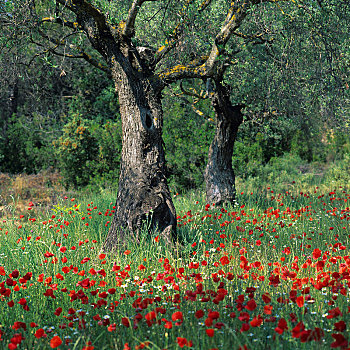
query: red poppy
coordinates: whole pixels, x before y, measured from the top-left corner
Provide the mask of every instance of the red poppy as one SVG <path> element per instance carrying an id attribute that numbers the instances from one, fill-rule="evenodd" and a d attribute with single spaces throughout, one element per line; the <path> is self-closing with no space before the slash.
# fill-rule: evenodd
<path id="1" fill-rule="evenodd" d="M 204 315 L 204 314 L 203 310 L 197 310 L 195 313 L 195 317 L 198 319 L 202 318 Z"/>
<path id="2" fill-rule="evenodd" d="M 164 324 L 164 327 L 167 329 L 172 329 L 173 325 L 172 322 L 168 321 Z"/>
<path id="3" fill-rule="evenodd" d="M 257 318 L 256 315 L 250 323 L 250 326 L 253 327 L 258 327 L 262 324 L 263 320 L 262 318 L 258 316 Z"/>
<path id="4" fill-rule="evenodd" d="M 229 264 L 229 260 L 227 256 L 224 256 L 220 258 L 220 263 L 223 265 L 227 265 Z"/>
<path id="5" fill-rule="evenodd" d="M 272 313 L 272 309 L 274 308 L 270 305 L 265 305 L 264 308 L 264 313 L 267 315 L 271 315 Z"/>
<path id="6" fill-rule="evenodd" d="M 54 336 L 51 340 L 50 342 L 50 346 L 51 348 L 55 348 L 59 347 L 62 343 L 62 341 L 60 337 L 59 336 Z"/>
<path id="7" fill-rule="evenodd" d="M 34 335 L 36 338 L 40 338 L 46 335 L 44 329 L 41 328 L 37 330 L 36 331 Z"/>
<path id="8" fill-rule="evenodd" d="M 87 257 L 84 257 L 81 262 L 81 264 L 83 264 L 89 261 L 91 259 Z"/>
<path id="9" fill-rule="evenodd" d="M 313 256 L 313 260 L 314 258 L 315 260 L 319 258 L 322 254 L 321 250 L 317 248 L 315 249 L 314 250 L 312 256 Z"/>
<path id="10" fill-rule="evenodd" d="M 248 311 L 252 311 L 256 309 L 257 305 L 254 299 L 252 299 L 248 301 L 246 306 L 245 307 Z"/>
<path id="11" fill-rule="evenodd" d="M 130 322 L 128 318 L 124 317 L 121 319 L 121 322 L 124 326 L 128 328 L 129 326 L 130 328 Z"/>
<path id="12" fill-rule="evenodd" d="M 336 340 L 332 343 L 331 344 L 331 348 L 339 348 L 337 347 L 346 348 L 348 346 L 348 342 L 345 337 L 341 334 L 332 334 L 331 336 Z"/>
<path id="13" fill-rule="evenodd" d="M 281 334 L 286 330 L 288 329 L 288 326 L 286 321 L 283 317 L 282 319 L 280 319 L 276 328 L 275 329 L 276 333 Z"/>
<path id="14" fill-rule="evenodd" d="M 337 307 L 328 311 L 328 315 L 327 316 L 326 315 L 327 319 L 337 318 L 335 317 L 341 316 L 343 315 L 339 308 L 340 307 Z"/>
<path id="15" fill-rule="evenodd" d="M 177 311 L 172 314 L 172 319 L 174 322 L 177 321 L 183 321 L 183 315 L 181 311 Z"/>
<path id="16" fill-rule="evenodd" d="M 190 342 L 185 338 L 179 337 L 177 337 L 177 343 L 181 349 L 182 348 L 185 346 L 190 346 L 190 343 L 192 344 L 192 342 Z"/>
<path id="17" fill-rule="evenodd" d="M 299 322 L 292 330 L 292 337 L 295 338 L 299 338 L 304 331 L 305 329 L 305 324 L 304 326 L 303 322 Z"/>
<path id="18" fill-rule="evenodd" d="M 219 318 L 220 315 L 219 312 L 215 311 L 212 311 L 208 313 L 208 317 L 214 320 Z"/>
<path id="19" fill-rule="evenodd" d="M 207 327 L 208 327 L 212 326 L 213 322 L 213 320 L 212 319 L 208 317 L 209 318 L 206 318 L 205 322 L 204 322 Z"/>
<path id="20" fill-rule="evenodd" d="M 206 329 L 206 333 L 209 337 L 213 337 L 214 335 L 214 331 L 215 333 L 214 329 Z"/>
<path id="21" fill-rule="evenodd" d="M 334 324 L 334 330 L 337 331 L 344 332 L 342 331 L 346 330 L 346 323 L 344 321 L 340 321 Z"/>
<path id="22" fill-rule="evenodd" d="M 247 332 L 250 328 L 250 327 L 249 323 L 243 323 L 241 327 L 240 332 Z"/>
<path id="23" fill-rule="evenodd" d="M 116 323 L 112 323 L 114 324 L 110 324 L 107 329 L 108 329 L 109 332 L 112 332 L 116 330 Z"/>
<path id="24" fill-rule="evenodd" d="M 299 307 L 303 307 L 304 303 L 304 297 L 302 296 L 300 296 L 296 298 L 296 303 Z"/>

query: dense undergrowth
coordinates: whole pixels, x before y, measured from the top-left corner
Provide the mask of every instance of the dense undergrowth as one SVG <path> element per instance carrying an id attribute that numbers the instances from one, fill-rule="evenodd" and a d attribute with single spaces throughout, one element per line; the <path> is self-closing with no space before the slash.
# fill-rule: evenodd
<path id="1" fill-rule="evenodd" d="M 27 203 L 26 212 L 19 215 L 14 211 L 0 222 L 0 304 L 0 347 L 12 349 L 46 349 L 50 348 L 71 349 L 171 349 L 182 348 L 205 349 L 277 349 L 348 348 L 350 265 L 348 250 L 350 233 L 349 188 L 337 186 L 318 188 L 312 184 L 307 185 L 295 181 L 279 192 L 269 186 L 254 191 L 248 188 L 238 193 L 235 207 L 218 208 L 206 203 L 199 192 L 173 196 L 178 215 L 178 235 L 182 249 L 174 250 L 167 248 L 157 233 L 148 233 L 145 226 L 141 244 L 131 243 L 121 252 L 114 254 L 101 252 L 102 243 L 107 233 L 114 210 L 114 194 L 95 195 L 78 199 L 63 197 L 44 215 L 34 203 Z"/>

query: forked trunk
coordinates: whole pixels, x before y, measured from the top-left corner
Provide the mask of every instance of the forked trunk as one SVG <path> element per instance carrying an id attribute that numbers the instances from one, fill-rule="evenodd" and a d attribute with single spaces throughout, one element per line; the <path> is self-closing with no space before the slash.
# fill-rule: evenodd
<path id="1" fill-rule="evenodd" d="M 233 148 L 238 129 L 243 120 L 241 109 L 243 106 L 240 105 L 234 106 L 231 103 L 228 89 L 219 83 L 216 83 L 215 93 L 211 97 L 217 121 L 216 128 L 216 132 L 213 140 L 210 146 L 208 156 L 208 161 L 205 173 L 206 191 L 206 201 L 210 204 L 220 205 L 224 203 L 233 203 L 235 196 L 235 177 L 232 165 Z"/>
<path id="2" fill-rule="evenodd" d="M 122 122 L 122 142 L 121 169 L 115 213 L 103 250 L 117 250 L 121 247 L 125 247 L 128 242 L 140 242 L 140 230 L 146 223 L 150 229 L 158 229 L 166 242 L 172 244 L 176 228 L 176 217 L 175 210 L 165 176 L 165 157 L 162 136 L 163 116 L 160 92 L 156 90 L 148 79 L 141 76 L 135 78 L 120 71 L 114 70 L 113 77 L 119 97 L 120 111 Z"/>

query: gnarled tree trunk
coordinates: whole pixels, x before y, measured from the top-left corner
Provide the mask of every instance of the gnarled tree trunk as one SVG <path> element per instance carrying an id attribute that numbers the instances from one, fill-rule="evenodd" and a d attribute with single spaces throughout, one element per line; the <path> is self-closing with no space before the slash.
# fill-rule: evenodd
<path id="1" fill-rule="evenodd" d="M 176 226 L 176 217 L 175 210 L 165 176 L 165 157 L 162 138 L 163 116 L 160 93 L 149 78 L 137 73 L 127 75 L 119 65 L 115 65 L 112 69 L 112 74 L 119 97 L 120 111 L 122 122 L 122 146 L 121 169 L 115 214 L 106 240 L 104 244 L 104 250 L 114 250 L 126 245 L 128 241 L 138 242 L 140 230 L 145 222 L 153 229 L 158 229 L 167 243 L 172 244 L 171 240 L 175 234 Z"/>
<path id="2" fill-rule="evenodd" d="M 217 122 L 215 135 L 209 149 L 207 166 L 205 171 L 206 193 L 206 201 L 210 204 L 221 205 L 226 202 L 233 203 L 235 196 L 235 177 L 232 165 L 233 148 L 238 129 L 243 120 L 241 111 L 242 105 L 233 106 L 231 102 L 228 88 L 217 81 L 215 91 L 211 97 L 213 109 L 214 107 Z"/>

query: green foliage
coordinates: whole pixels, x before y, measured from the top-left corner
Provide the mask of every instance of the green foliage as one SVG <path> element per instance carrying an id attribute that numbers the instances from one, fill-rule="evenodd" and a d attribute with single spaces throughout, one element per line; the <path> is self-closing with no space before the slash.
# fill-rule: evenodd
<path id="1" fill-rule="evenodd" d="M 236 349 L 245 347 L 251 349 L 334 349 L 335 335 L 347 337 L 342 326 L 348 324 L 348 286 L 338 277 L 347 274 L 349 240 L 346 220 L 349 192 L 330 185 L 324 192 L 314 188 L 301 194 L 294 186 L 286 193 L 261 183 L 261 190 L 236 195 L 238 204 L 234 208 L 207 207 L 201 196 L 194 195 L 178 196 L 173 200 L 179 215 L 178 235 L 184 238 L 181 250 L 171 248 L 158 233 L 144 230 L 139 234 L 143 244 L 130 240 L 125 248 L 115 252 L 99 254 L 112 219 L 99 213 L 112 213 L 115 194 L 91 195 L 83 199 L 61 199 L 49 212 L 40 215 L 36 206 L 22 216 L 14 213 L 12 218 L 1 222 L 0 278 L 3 295 L 0 301 L 1 343 L 3 348 L 48 349 L 57 346 L 49 342 L 58 337 L 63 342 L 59 349 L 125 349 L 129 348 L 180 349 L 179 340 L 184 338 L 193 342 L 192 349 Z M 316 329 L 319 336 L 305 340 Z M 211 292 L 200 295 L 202 289 Z M 315 278 L 322 273 L 325 278 Z M 334 285 L 340 293 L 334 293 Z M 13 343 L 20 338 L 21 344 Z"/>
<path id="2" fill-rule="evenodd" d="M 310 162 L 313 158 L 312 149 L 312 141 L 309 134 L 304 132 L 300 130 L 296 130 L 296 131 L 291 141 L 291 153 L 297 155 L 302 159 L 306 160 Z"/>
<path id="3" fill-rule="evenodd" d="M 343 157 L 345 158 L 339 161 L 338 161 L 334 164 L 331 165 L 325 175 L 325 181 L 335 186 L 342 186 L 345 184 L 350 184 L 350 152 L 349 152 Z"/>
<path id="4" fill-rule="evenodd" d="M 61 171 L 67 185 L 72 185 L 75 187 L 87 185 L 93 173 L 93 164 L 98 160 L 98 140 L 91 134 L 89 121 L 82 119 L 79 115 L 75 115 L 70 122 L 65 125 L 63 129 L 63 135 L 58 140 L 54 142 L 57 157 Z"/>
<path id="5" fill-rule="evenodd" d="M 4 172 L 17 173 L 23 172 L 32 173 L 38 172 L 49 167 L 55 167 L 56 163 L 53 150 L 51 144 L 55 136 L 55 127 L 48 116 L 44 116 L 34 113 L 30 118 L 23 115 L 13 115 L 8 122 L 6 135 L 2 137 L 0 148 L 0 171 Z"/>
<path id="6" fill-rule="evenodd" d="M 107 121 L 104 125 L 101 126 L 95 122 L 84 119 L 79 115 L 73 115 L 72 119 L 63 127 L 63 134 L 58 140 L 54 142 L 56 156 L 66 185 L 76 187 L 89 186 L 100 186 L 107 187 L 116 183 L 119 173 L 121 143 L 120 134 L 120 124 Z"/>
<path id="7" fill-rule="evenodd" d="M 209 146 L 214 134 L 214 126 L 213 122 L 205 118 L 205 113 L 210 113 L 209 106 L 204 104 L 210 101 L 205 101 L 203 105 L 198 107 L 205 112 L 203 116 L 200 116 L 191 109 L 190 105 L 174 99 L 165 100 L 164 133 L 164 137 L 167 165 L 169 173 L 169 182 L 172 189 L 177 192 L 182 192 L 190 189 L 197 188 L 203 183 L 203 175 L 207 160 Z"/>
<path id="8" fill-rule="evenodd" d="M 94 163 L 94 175 L 90 182 L 90 186 L 93 189 L 101 189 L 112 188 L 116 189 L 119 178 L 121 153 L 122 144 L 121 139 L 121 123 L 119 119 L 117 122 L 107 121 L 104 125 L 96 124 L 93 125 L 92 132 L 98 141 L 99 149 L 98 161 Z"/>
<path id="9" fill-rule="evenodd" d="M 85 119 L 93 120 L 104 123 L 109 120 L 119 117 L 119 107 L 118 100 L 113 82 L 106 77 L 105 73 L 92 70 L 88 65 L 76 65 L 74 71 L 74 77 L 70 83 L 74 92 L 68 104 L 69 112 L 71 114 L 79 114 L 83 115 Z"/>

